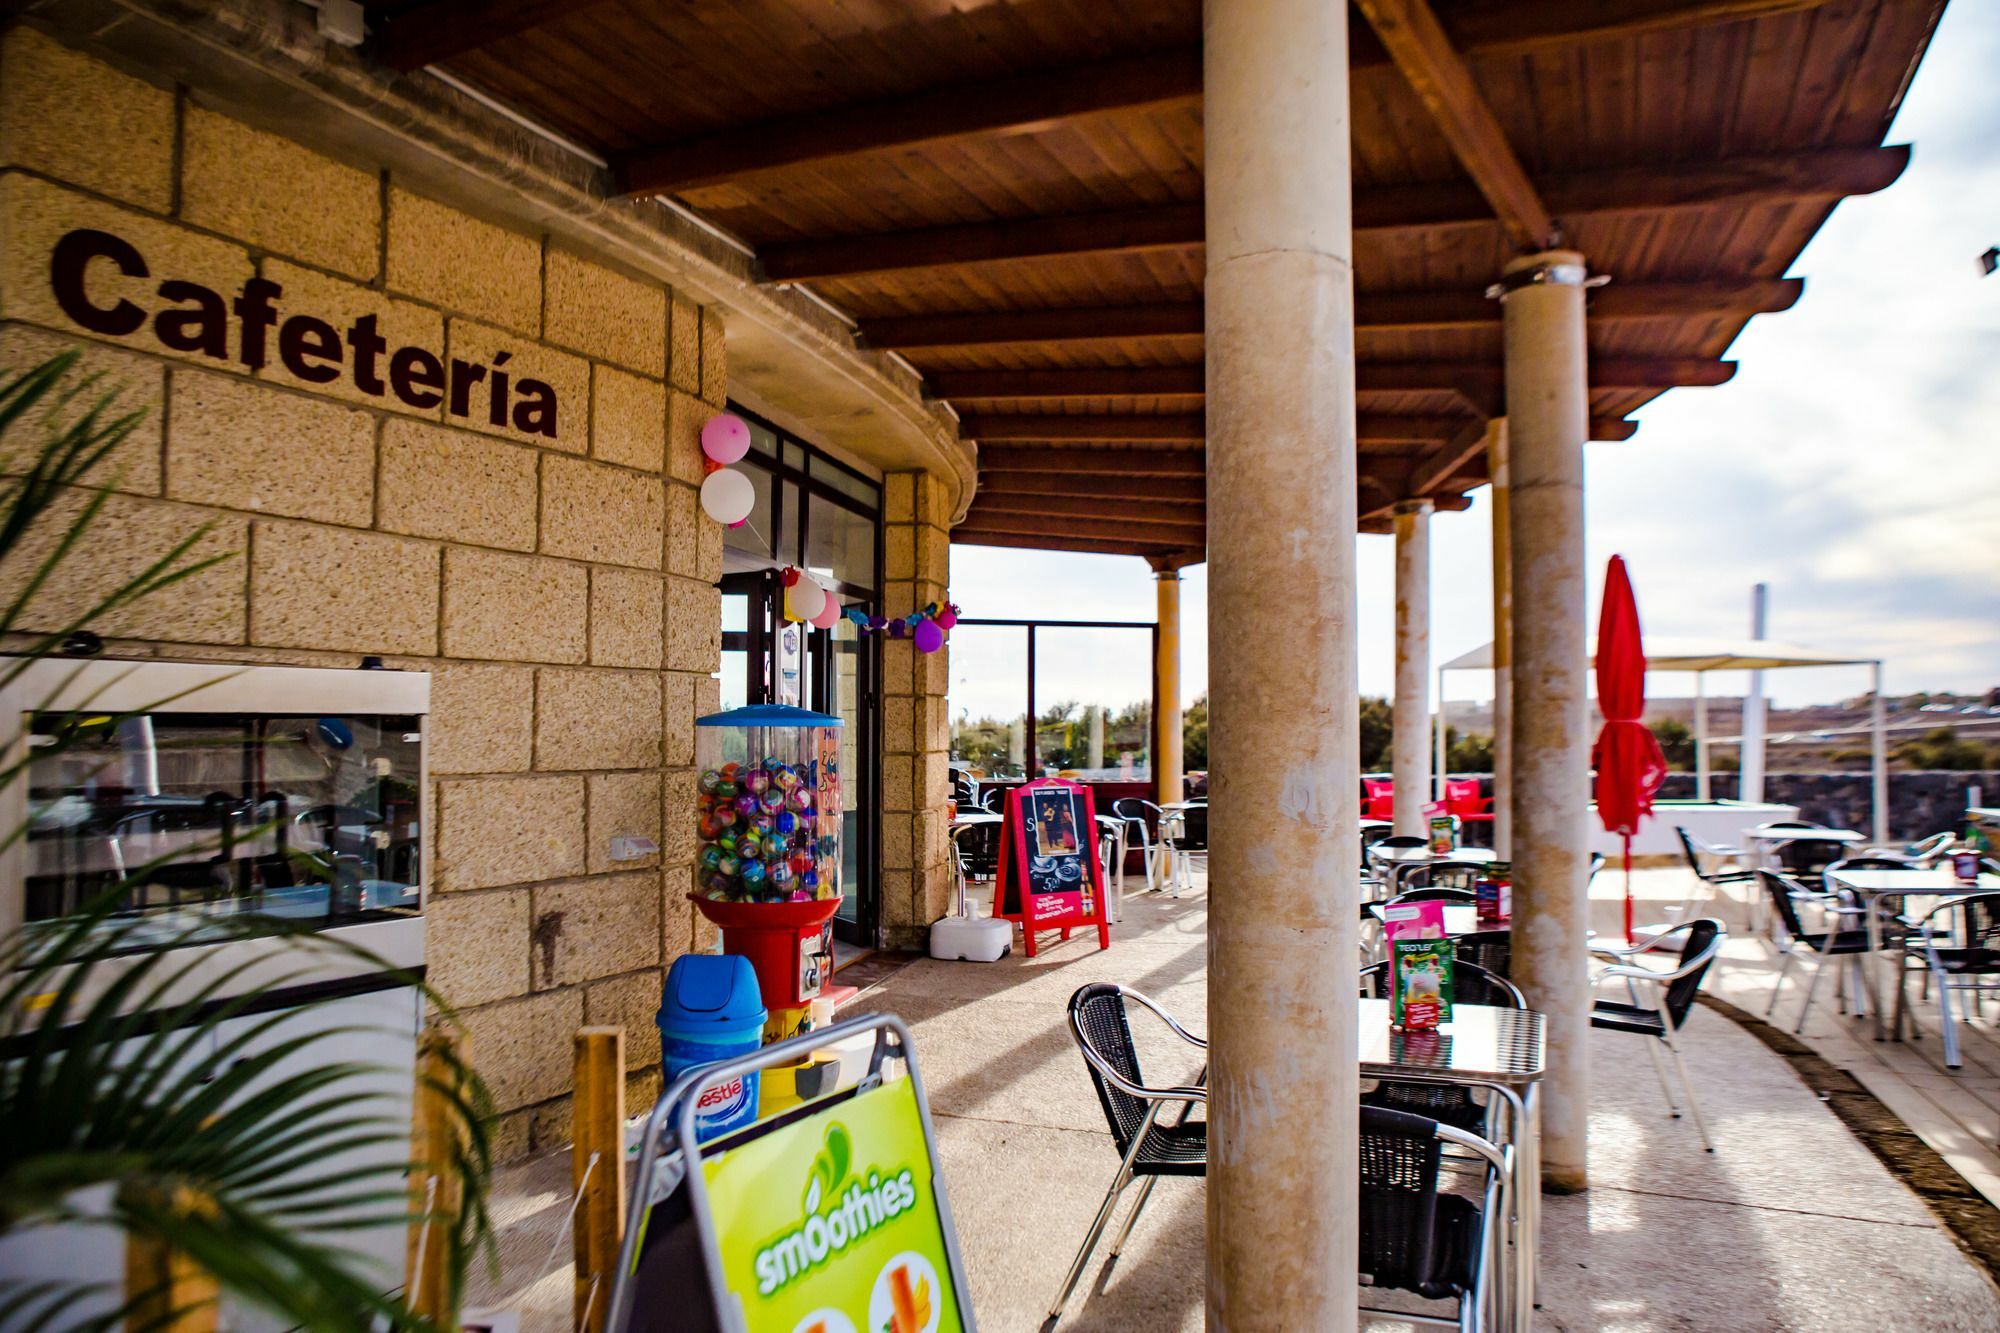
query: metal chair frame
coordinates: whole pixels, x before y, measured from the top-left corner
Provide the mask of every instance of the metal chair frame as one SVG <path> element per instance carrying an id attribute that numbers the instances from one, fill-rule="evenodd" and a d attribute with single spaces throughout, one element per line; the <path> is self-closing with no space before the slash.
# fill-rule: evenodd
<path id="1" fill-rule="evenodd" d="M 1482 1333 L 1489 1325 L 1501 1323 L 1491 1276 L 1495 1265 L 1504 1262 L 1506 1241 L 1498 1223 L 1511 1206 L 1508 1183 L 1513 1178 L 1515 1150 L 1510 1146 L 1503 1148 L 1477 1135 L 1426 1118 L 1432 1132 L 1441 1143 L 1463 1150 L 1463 1160 L 1475 1160 L 1486 1168 L 1480 1211 L 1480 1238 L 1471 1291 L 1459 1297 L 1456 1318 L 1448 1319 L 1434 1315 L 1363 1304 L 1358 1307 L 1361 1315 L 1379 1315 L 1401 1322 L 1431 1327 L 1456 1328 L 1462 1333 Z"/>
<path id="2" fill-rule="evenodd" d="M 1164 813 L 1156 803 L 1137 797 L 1125 797 L 1112 802 L 1112 815 L 1129 827 L 1136 828 L 1147 878 L 1148 891 L 1157 891 L 1159 884 L 1158 862 L 1160 850 L 1143 813 L 1130 813 L 1127 807 L 1140 807 L 1151 812 L 1156 825 L 1164 821 Z"/>
<path id="3" fill-rule="evenodd" d="M 1904 942 L 1905 962 L 1898 974 L 1896 1032 L 1900 1033 L 1908 1011 L 1905 982 L 1908 962 L 1919 957 L 1928 977 L 1936 980 L 1946 1067 L 1962 1069 L 1962 1052 L 1956 1029 L 1965 1017 L 1954 1012 L 1951 998 L 1953 991 L 1972 994 L 1976 1005 L 1986 992 L 2000 993 L 2000 971 L 1956 973 L 1946 968 L 1940 951 L 1940 935 L 1945 936 L 1944 948 L 1971 947 L 1971 940 L 1964 947 L 1951 943 L 1950 932 L 1940 932 L 1930 925 L 1934 917 L 1964 910 L 1970 902 L 1989 903 L 2000 916 L 2000 892 L 1974 892 L 1938 904 L 1912 922 Z"/>
<path id="4" fill-rule="evenodd" d="M 1185 835 L 1187 811 L 1161 812 L 1161 842 L 1165 852 L 1167 864 L 1166 872 L 1171 886 L 1171 896 L 1178 897 L 1183 889 L 1191 887 L 1188 870 L 1193 857 L 1200 856 L 1206 862 L 1208 851 L 1205 832 L 1202 846 L 1198 848 L 1187 848 L 1180 845 Z M 1199 802 L 1202 807 L 1205 822 L 1207 802 Z"/>
<path id="5" fill-rule="evenodd" d="M 1817 959 L 1794 1033 L 1802 1034 L 1827 959 L 1834 957 L 1847 958 L 1835 995 L 1845 1013 L 1848 973 L 1852 973 L 1856 1017 L 1866 1016 L 1866 989 L 1861 973 L 1865 944 L 1864 910 L 1847 895 L 1811 889 L 1783 872 L 1762 868 L 1756 872 L 1770 902 L 1777 905 L 1781 896 L 1790 904 L 1789 912 L 1780 905 L 1771 938 L 1782 959 L 1766 1015 L 1767 1020 L 1774 1015 L 1787 973 L 1801 945 Z M 1827 919 L 1827 929 L 1816 944 L 1794 928 L 1800 902 L 1819 908 Z M 1863 948 L 1842 947 L 1838 936 L 1855 932 L 1863 935 Z"/>
<path id="6" fill-rule="evenodd" d="M 1147 1109 L 1126 1150 L 1112 1182 L 1042 1326 L 1044 1333 L 1052 1333 L 1125 1189 L 1133 1182 L 1138 1157 L 1162 1111 L 1175 1104 L 1182 1107 L 1178 1123 L 1184 1123 L 1196 1105 L 1207 1103 L 1207 1088 L 1196 1086 L 1151 1087 L 1134 1082 L 1124 1076 L 1098 1051 L 1084 1032 L 1073 1000 L 1067 1017 L 1071 1033 L 1087 1063 L 1096 1074 L 1119 1091 L 1148 1103 Z M 1122 985 L 1114 985 L 1122 1003 L 1137 1002 L 1160 1019 L 1177 1037 L 1204 1051 L 1208 1043 L 1187 1030 L 1167 1010 L 1142 993 Z M 1113 1242 L 1108 1262 L 1116 1263 L 1159 1177 L 1148 1174 L 1137 1198 Z"/>
<path id="7" fill-rule="evenodd" d="M 1705 1149 L 1713 1154 L 1714 1147 L 1690 1076 L 1686 1067 L 1678 1038 L 1679 1028 L 1668 1005 L 1668 992 L 1673 982 L 1692 976 L 1699 977 L 1714 961 L 1728 937 L 1726 926 L 1717 918 L 1699 918 L 1675 925 L 1644 942 L 1624 948 L 1593 944 L 1590 952 L 1606 959 L 1617 959 L 1592 979 L 1593 998 L 1597 986 L 1612 978 L 1624 980 L 1634 1006 L 1647 1006 L 1638 989 L 1643 982 L 1652 985 L 1650 1007 L 1658 1014 L 1662 1030 L 1660 1036 L 1669 1051 Z M 1674 969 L 1663 971 L 1634 964 L 1630 960 L 1659 947 L 1666 941 L 1692 929 L 1703 921 L 1713 924 L 1716 932 L 1707 945 L 1691 957 L 1684 957 Z M 1672 1118 L 1680 1118 L 1680 1112 L 1657 1047 L 1649 1041 L 1648 1048 Z"/>

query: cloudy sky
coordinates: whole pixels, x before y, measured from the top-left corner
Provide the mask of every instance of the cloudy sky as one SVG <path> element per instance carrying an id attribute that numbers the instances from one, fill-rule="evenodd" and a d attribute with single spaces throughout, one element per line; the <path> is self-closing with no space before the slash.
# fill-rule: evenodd
<path id="1" fill-rule="evenodd" d="M 1787 313 L 1754 319 L 1729 353 L 1741 368 L 1727 386 L 1671 392 L 1641 412 L 1634 441 L 1590 445 L 1587 495 L 1593 618 L 1603 562 L 1615 552 L 1629 561 L 1646 630 L 1671 635 L 1746 635 L 1751 584 L 1770 584 L 1772 636 L 1886 660 L 1890 690 L 1982 690 L 2000 684 L 2000 274 L 1982 279 L 1977 258 L 2000 234 L 2000 4 L 1959 3 L 1949 7 L 1888 140 L 1914 144 L 1912 165 L 1888 191 L 1842 203 L 1791 271 L 1808 279 L 1804 297 Z M 1139 559 L 953 547 L 952 594 L 968 616 L 1152 620 L 1152 577 Z M 1434 519 L 1434 648 L 1444 660 L 1490 638 L 1488 515 L 1482 488 L 1471 511 Z M 1391 538 L 1359 537 L 1360 682 L 1365 693 L 1389 694 L 1393 682 Z M 1775 674 L 1768 687 L 1781 704 L 1837 699 L 1867 689 L 1866 668 L 1826 668 Z M 965 642 L 953 656 L 953 710 L 984 711 L 1006 650 Z M 1207 686 L 1205 569 L 1194 568 L 1184 583 L 1186 697 Z M 1098 651 L 1047 664 L 1037 694 L 1087 696 Z M 1108 692 L 1143 693 L 1148 676 L 1138 662 Z M 1654 695 L 1691 693 L 1691 677 L 1656 676 Z M 1452 685 L 1453 698 L 1477 696 L 1484 687 L 1470 674 Z M 1717 674 L 1711 693 L 1739 693 L 1742 678 Z"/>

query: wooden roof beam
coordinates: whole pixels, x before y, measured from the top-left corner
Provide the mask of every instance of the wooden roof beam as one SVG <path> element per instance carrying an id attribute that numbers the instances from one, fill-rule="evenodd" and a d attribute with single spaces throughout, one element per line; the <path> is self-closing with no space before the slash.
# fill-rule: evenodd
<path id="1" fill-rule="evenodd" d="M 443 62 L 521 34 L 556 19 L 571 16 L 601 4 L 604 0 L 436 0 L 377 20 L 381 27 L 368 41 L 367 50 L 376 60 L 398 71 L 407 72 Z"/>
<path id="2" fill-rule="evenodd" d="M 926 377 L 930 392 L 938 398 L 988 400 L 1205 396 L 1204 366 L 1192 364 L 1183 366 L 1089 367 L 1023 370 L 932 371 Z M 1360 362 L 1356 367 L 1358 393 L 1459 393 L 1496 387 L 1503 374 L 1498 363 L 1434 362 Z M 1589 368 L 1593 389 L 1656 389 L 1718 385 L 1734 377 L 1736 362 L 1698 359 L 1612 358 L 1592 361 Z"/>
<path id="3" fill-rule="evenodd" d="M 1390 234 L 1493 221 L 1493 193 L 1501 191 L 1521 218 L 1502 222 L 1517 241 L 1521 226 L 1547 221 L 1549 209 L 1562 218 L 1707 206 L 1844 198 L 1878 191 L 1897 179 L 1909 161 L 1910 149 L 1900 146 L 1832 149 L 1784 156 L 1750 156 L 1675 166 L 1619 168 L 1530 179 L 1486 162 L 1479 169 L 1490 177 L 1473 189 L 1457 181 L 1358 190 L 1353 201 L 1356 234 Z M 879 233 L 823 237 L 768 245 L 760 252 L 766 277 L 772 281 L 797 281 L 1090 253 L 1123 253 L 1197 247 L 1205 241 L 1203 210 L 1199 204 L 1171 204 L 1105 212 L 989 221 Z M 1487 143 L 1484 149 L 1496 163 L 1505 146 Z"/>
<path id="4" fill-rule="evenodd" d="M 1521 250 L 1544 249 L 1556 243 L 1559 228 L 1505 137 L 1504 131 L 1426 0 L 1355 0 L 1405 79 L 1432 116 L 1459 161 L 1494 210 L 1510 240 Z"/>
<path id="5" fill-rule="evenodd" d="M 990 498 L 1004 500 L 1009 507 L 1035 503 L 1046 497 L 1075 495 L 1075 484 L 1059 473 L 988 471 L 982 469 L 974 502 Z M 1157 504 L 1205 505 L 1206 487 L 1204 477 L 1171 477 L 1127 476 L 1119 481 L 1116 492 L 1120 497 Z"/>
<path id="6" fill-rule="evenodd" d="M 818 164 L 860 154 L 897 150 L 977 136 L 1034 133 L 1067 119 L 1132 108 L 1197 101 L 1202 93 L 1200 48 L 1191 46 L 970 83 L 962 81 L 909 94 L 734 127 L 625 153 L 614 164 L 623 192 L 639 194 L 668 194 L 703 188 L 763 172 Z M 1445 30 L 1454 48 L 1468 55 L 1517 54 L 1647 32 L 1735 21 L 1817 8 L 1829 0 L 1507 0 L 1448 15 Z M 397 51 L 395 32 L 405 26 L 430 28 L 431 55 L 416 62 L 430 63 L 516 33 L 565 10 L 556 0 L 441 0 L 392 20 L 376 47 L 378 54 Z M 1350 60 L 1356 70 L 1391 66 L 1390 54 L 1357 32 Z M 510 26 L 481 22 L 478 11 L 509 8 L 521 12 Z M 439 20 L 414 17 L 439 10 Z M 416 68 L 383 56 L 399 69 Z"/>
<path id="7" fill-rule="evenodd" d="M 1149 415 L 1111 414 L 1035 415 L 972 415 L 961 418 L 960 435 L 984 442 L 1051 441 L 1104 442 L 1200 442 L 1205 439 L 1206 419 L 1201 413 Z M 1465 417 L 1360 413 L 1357 419 L 1357 438 L 1388 443 L 1424 442 L 1450 438 L 1467 424 Z"/>
<path id="8" fill-rule="evenodd" d="M 1033 517 L 1113 519 L 1142 526 L 1185 527 L 1205 523 L 1205 507 L 1162 504 L 1131 497 L 1122 485 L 1104 492 L 1080 495 L 1073 490 L 1063 495 L 1027 496 L 980 489 L 964 521 L 978 524 L 985 515 L 1007 515 Z"/>
<path id="9" fill-rule="evenodd" d="M 950 532 L 950 541 L 955 544 L 1132 556 L 1149 560 L 1172 560 L 1178 567 L 1201 562 L 1205 557 L 1202 547 L 1179 547 L 1170 542 L 1152 542 L 1136 537 L 1126 540 L 1103 540 L 1047 534 L 1021 534 L 961 525 Z"/>
<path id="10" fill-rule="evenodd" d="M 1192 47 L 1130 56 L 972 84 L 961 82 L 909 95 L 732 128 L 709 135 L 627 153 L 613 162 L 621 191 L 630 194 L 670 194 L 703 188 L 764 171 L 811 165 L 854 155 L 942 143 L 981 135 L 1033 133 L 1071 118 L 1118 110 L 1198 101 L 1201 93 L 1201 53 Z"/>
<path id="11" fill-rule="evenodd" d="M 1085 342 L 1149 337 L 1200 336 L 1204 333 L 1204 309 L 1199 302 L 957 313 L 865 318 L 858 323 L 861 335 L 872 347 L 905 351 L 929 348 L 1055 342 Z"/>
<path id="12" fill-rule="evenodd" d="M 973 518 L 970 514 L 963 526 L 984 532 L 1058 536 L 1067 535 L 1105 541 L 1125 541 L 1140 545 L 1181 549 L 1202 547 L 1206 540 L 1206 522 L 1196 521 L 1175 525 L 1147 525 L 1143 530 L 1124 519 L 1057 517 L 1045 515 L 1017 515 L 988 512 Z"/>
<path id="13" fill-rule="evenodd" d="M 997 473 L 1052 473 L 1056 474 L 1200 479 L 1205 477 L 1205 458 L 1199 450 L 1097 450 L 1030 447 L 986 444 L 978 450 L 978 465 L 982 475 Z"/>

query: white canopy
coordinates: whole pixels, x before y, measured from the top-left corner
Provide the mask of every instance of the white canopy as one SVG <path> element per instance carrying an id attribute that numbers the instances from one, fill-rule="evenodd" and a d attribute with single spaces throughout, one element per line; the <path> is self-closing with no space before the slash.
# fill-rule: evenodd
<path id="1" fill-rule="evenodd" d="M 1775 640 L 1678 638 L 1670 636 L 1645 636 L 1648 670 L 1690 672 L 1773 669 L 1800 667 L 1872 664 L 1876 659 L 1836 653 Z M 1490 642 L 1441 665 L 1440 671 L 1492 669 L 1492 646 Z"/>

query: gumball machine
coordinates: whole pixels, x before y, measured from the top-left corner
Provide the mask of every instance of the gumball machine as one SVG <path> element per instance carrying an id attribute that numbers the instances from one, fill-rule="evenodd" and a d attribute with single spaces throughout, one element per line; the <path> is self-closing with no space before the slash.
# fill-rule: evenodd
<path id="1" fill-rule="evenodd" d="M 698 779 L 696 908 L 721 929 L 724 953 L 746 956 L 755 968 L 767 1014 L 765 1042 L 784 1039 L 805 1028 L 812 1002 L 828 990 L 833 966 L 831 920 L 841 901 L 843 802 L 839 718 L 788 706 L 754 704 L 696 720 Z"/>

